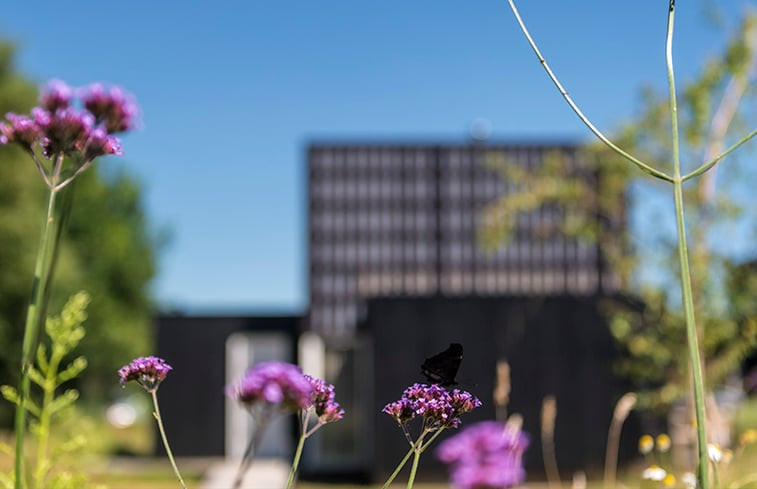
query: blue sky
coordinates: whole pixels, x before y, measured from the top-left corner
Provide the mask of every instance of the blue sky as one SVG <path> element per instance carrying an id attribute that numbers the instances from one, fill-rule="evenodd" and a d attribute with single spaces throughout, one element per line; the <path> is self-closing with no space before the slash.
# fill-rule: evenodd
<path id="1" fill-rule="evenodd" d="M 18 69 L 37 83 L 56 77 L 78 86 L 95 80 L 119 84 L 136 95 L 143 113 L 143 129 L 124 138 L 125 157 L 102 161 L 107 165 L 123 167 L 144 183 L 146 207 L 153 227 L 169 229 L 173 238 L 160 256 L 160 272 L 152 287 L 161 304 L 193 310 L 224 312 L 301 310 L 306 304 L 304 152 L 309 140 L 341 140 L 466 141 L 473 119 L 489 119 L 494 140 L 589 140 L 589 135 L 548 81 L 517 27 L 505 0 L 441 0 L 325 1 L 107 2 L 82 0 L 65 9 L 59 1 L 15 2 L 0 16 L 0 35 L 18 43 Z M 520 0 L 519 9 L 541 49 L 569 92 L 599 128 L 609 131 L 635 115 L 642 85 L 665 87 L 664 40 L 667 5 L 666 1 L 612 2 L 605 0 Z M 752 2 L 741 0 L 695 0 L 678 4 L 675 49 L 678 80 L 683 81 L 722 47 L 725 38 L 707 14 L 717 2 L 727 26 Z"/>

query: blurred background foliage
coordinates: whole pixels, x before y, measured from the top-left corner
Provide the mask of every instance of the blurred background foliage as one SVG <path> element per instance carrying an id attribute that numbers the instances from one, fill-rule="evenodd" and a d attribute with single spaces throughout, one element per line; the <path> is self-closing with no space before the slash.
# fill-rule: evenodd
<path id="1" fill-rule="evenodd" d="M 150 283 L 156 271 L 156 253 L 162 240 L 161 234 L 151 228 L 145 214 L 140 183 L 125 171 L 112 166 L 116 161 L 103 161 L 86 171 L 75 182 L 72 213 L 65 230 L 51 295 L 50 311 L 59 310 L 69 294 L 84 289 L 92 295 L 86 335 L 78 350 L 90 362 L 86 373 L 79 382 L 84 401 L 99 401 L 107 398 L 117 384 L 116 370 L 132 358 L 149 352 L 152 345 Z M 0 346 L 0 379 L 11 385 L 17 384 L 24 319 L 32 283 L 34 262 L 46 203 L 46 189 L 31 159 L 14 145 L 0 147 Z M 0 41 L 0 115 L 8 112 L 27 113 L 37 100 L 37 86 L 17 73 L 14 64 L 14 46 Z M 10 425 L 13 411 L 11 404 L 0 405 L 0 427 Z"/>
<path id="2" fill-rule="evenodd" d="M 688 393 L 688 360 L 682 311 L 674 217 L 672 213 L 672 190 L 668 184 L 650 179 L 602 144 L 591 144 L 584 148 L 580 166 L 556 153 L 539 168 L 527 168 L 505 161 L 487 161 L 517 190 L 486 207 L 480 236 L 484 246 L 490 249 L 507 244 L 519 215 L 547 205 L 565 208 L 563 221 L 556 222 L 554 230 L 540 230 L 540 239 L 557 232 L 598 244 L 622 291 L 630 300 L 609 299 L 605 302 L 612 333 L 624 355 L 615 368 L 641 391 L 640 406 L 665 409 Z M 757 185 L 757 171 L 754 165 L 754 143 L 749 143 L 685 187 L 687 231 L 697 318 L 709 388 L 716 389 L 730 374 L 737 373 L 757 344 L 757 255 L 753 246 L 757 221 L 753 188 Z M 757 95 L 754 84 L 757 61 L 757 15 L 747 12 L 738 30 L 732 34 L 723 54 L 706 62 L 697 78 L 679 83 L 678 108 L 682 143 L 681 160 L 686 173 L 719 154 L 756 126 Z M 645 88 L 638 117 L 617 131 L 613 139 L 618 145 L 643 160 L 670 173 L 671 136 L 667 93 Z M 745 239 L 743 229 L 752 233 Z"/>

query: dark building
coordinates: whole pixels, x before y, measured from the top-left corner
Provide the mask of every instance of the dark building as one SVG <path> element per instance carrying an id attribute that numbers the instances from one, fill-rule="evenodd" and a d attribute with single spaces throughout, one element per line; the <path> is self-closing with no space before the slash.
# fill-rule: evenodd
<path id="1" fill-rule="evenodd" d="M 578 146 L 566 144 L 452 145 L 313 144 L 307 151 L 309 309 L 305 317 L 231 318 L 159 317 L 159 352 L 176 366 L 171 382 L 160 388 L 165 411 L 181 412 L 166 423 L 179 455 L 240 455 L 237 435 L 249 433 L 249 420 L 232 409 L 222 394 L 223 386 L 235 379 L 252 362 L 274 359 L 299 362 L 308 371 L 336 385 L 337 399 L 349 414 L 343 420 L 318 431 L 306 444 L 302 464 L 303 475 L 366 475 L 377 481 L 386 475 L 407 451 L 405 439 L 389 417 L 379 412 L 386 403 L 397 400 L 406 386 L 421 380 L 420 363 L 452 342 L 465 345 L 465 356 L 459 377 L 463 387 L 480 397 L 485 405 L 463 423 L 494 417 L 491 399 L 497 362 L 508 361 L 512 372 L 511 412 L 520 412 L 533 441 L 528 464 L 539 472 L 538 416 L 543 396 L 555 395 L 559 411 L 556 435 L 558 458 L 564 470 L 595 467 L 601 462 L 613 403 L 624 391 L 608 370 L 615 351 L 600 311 L 600 297 L 617 294 L 617 279 L 604 263 L 599 245 L 557 233 L 539 237 L 539 231 L 565 218 L 566 209 L 547 204 L 519 216 L 510 241 L 495 252 L 484 251 L 478 240 L 483 208 L 515 188 L 490 166 L 492 159 L 534 169 L 556 154 L 574 168 L 585 166 Z M 291 450 L 290 427 L 282 427 L 266 453 L 279 456 Z M 442 473 L 428 455 L 422 475 L 441 477 Z M 590 185 L 596 185 L 597 175 L 591 170 L 583 172 Z M 202 363 L 196 356 L 201 347 Z"/>
<path id="2" fill-rule="evenodd" d="M 524 459 L 530 477 L 537 478 L 543 473 L 540 415 L 544 398 L 554 397 L 557 409 L 554 437 L 558 464 L 565 476 L 576 470 L 585 470 L 594 475 L 601 473 L 603 467 L 607 432 L 613 413 L 614 403 L 628 386 L 613 376 L 611 366 L 617 352 L 613 339 L 605 323 L 597 300 L 593 297 L 524 295 L 500 297 L 459 296 L 454 298 L 437 296 L 420 298 L 394 297 L 369 300 L 365 328 L 373 334 L 373 367 L 366 370 L 366 380 L 375 386 L 371 422 L 373 438 L 370 469 L 373 480 L 385 480 L 408 449 L 407 443 L 395 421 L 379 410 L 385 403 L 399 398 L 403 388 L 411 383 L 425 381 L 419 373 L 419 361 L 447 348 L 450 342 L 461 341 L 465 348 L 464 357 L 457 375 L 458 387 L 472 392 L 482 400 L 482 406 L 464 417 L 461 429 L 477 421 L 497 419 L 493 400 L 498 362 L 506 361 L 510 372 L 507 414 L 517 413 L 523 417 L 523 428 L 530 436 L 530 445 Z M 624 430 L 623 459 L 635 455 L 638 431 L 633 420 Z M 423 459 L 423 477 L 439 478 L 444 475 L 443 466 L 430 454 Z M 451 430 L 441 436 L 441 440 L 455 433 Z"/>
<path id="3" fill-rule="evenodd" d="M 452 145 L 315 144 L 308 149 L 309 312 L 305 324 L 324 338 L 332 353 L 326 356 L 327 369 L 351 417 L 322 431 L 318 457 L 311 458 L 312 466 L 323 468 L 325 459 L 342 460 L 351 471 L 361 468 L 376 480 L 386 477 L 408 449 L 403 434 L 380 409 L 400 396 L 404 387 L 423 379 L 419 373 L 422 360 L 458 341 L 467 348 L 461 374 L 465 386 L 484 401 L 484 406 L 468 420 L 493 419 L 492 394 L 497 362 L 508 361 L 512 374 L 511 410 L 521 412 L 533 441 L 529 457 L 530 468 L 541 469 L 538 423 L 542 398 L 555 395 L 560 413 L 556 436 L 558 456 L 563 469 L 597 468 L 603 460 L 606 431 L 615 401 L 624 393 L 623 385 L 610 375 L 610 363 L 616 352 L 600 309 L 600 297 L 616 294 L 618 279 L 604 263 L 599 245 L 555 232 L 541 237 L 539 231 L 566 217 L 567 209 L 548 204 L 518 216 L 510 241 L 495 252 L 485 251 L 478 240 L 484 207 L 515 189 L 492 166 L 492 161 L 504 161 L 526 169 L 537 167 L 556 155 L 573 168 L 587 167 L 583 174 L 592 189 L 599 180 L 595 171 L 588 169 L 577 146 L 568 144 Z M 441 477 L 431 461 L 424 462 L 424 474 Z"/>
<path id="4" fill-rule="evenodd" d="M 490 296 L 539 294 L 565 294 L 585 296 L 612 290 L 614 279 L 603 267 L 598 246 L 560 235 L 537 241 L 534 231 L 564 217 L 564 209 L 548 205 L 520 217 L 511 241 L 496 252 L 485 252 L 478 240 L 483 208 L 511 190 L 511 186 L 491 166 L 492 160 L 499 159 L 527 168 L 542 165 L 546 157 L 556 153 L 570 165 L 581 167 L 580 153 L 576 145 L 515 144 L 510 145 L 341 145 L 315 144 L 308 150 L 309 270 L 310 305 L 308 318 L 309 328 L 332 341 L 349 340 L 363 315 L 365 299 L 378 296 L 472 295 L 485 297 Z"/>

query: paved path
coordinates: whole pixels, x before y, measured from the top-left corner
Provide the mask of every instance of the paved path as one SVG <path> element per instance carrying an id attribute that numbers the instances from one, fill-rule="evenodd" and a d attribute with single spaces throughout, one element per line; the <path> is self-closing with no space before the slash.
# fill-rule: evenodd
<path id="1" fill-rule="evenodd" d="M 289 464 L 279 459 L 263 459 L 255 460 L 246 475 L 240 489 L 280 489 L 285 487 L 289 471 Z M 206 470 L 204 481 L 199 485 L 200 489 L 231 489 L 239 466 L 238 461 L 221 461 L 212 465 Z"/>

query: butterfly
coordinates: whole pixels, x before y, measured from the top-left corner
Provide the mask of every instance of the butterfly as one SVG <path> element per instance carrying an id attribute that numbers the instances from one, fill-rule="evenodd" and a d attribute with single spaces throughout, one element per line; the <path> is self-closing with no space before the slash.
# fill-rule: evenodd
<path id="1" fill-rule="evenodd" d="M 457 343 L 451 343 L 448 349 L 433 356 L 425 360 L 421 366 L 421 373 L 431 382 L 443 386 L 456 385 L 455 377 L 463 357 L 463 348 L 461 344 Z"/>

